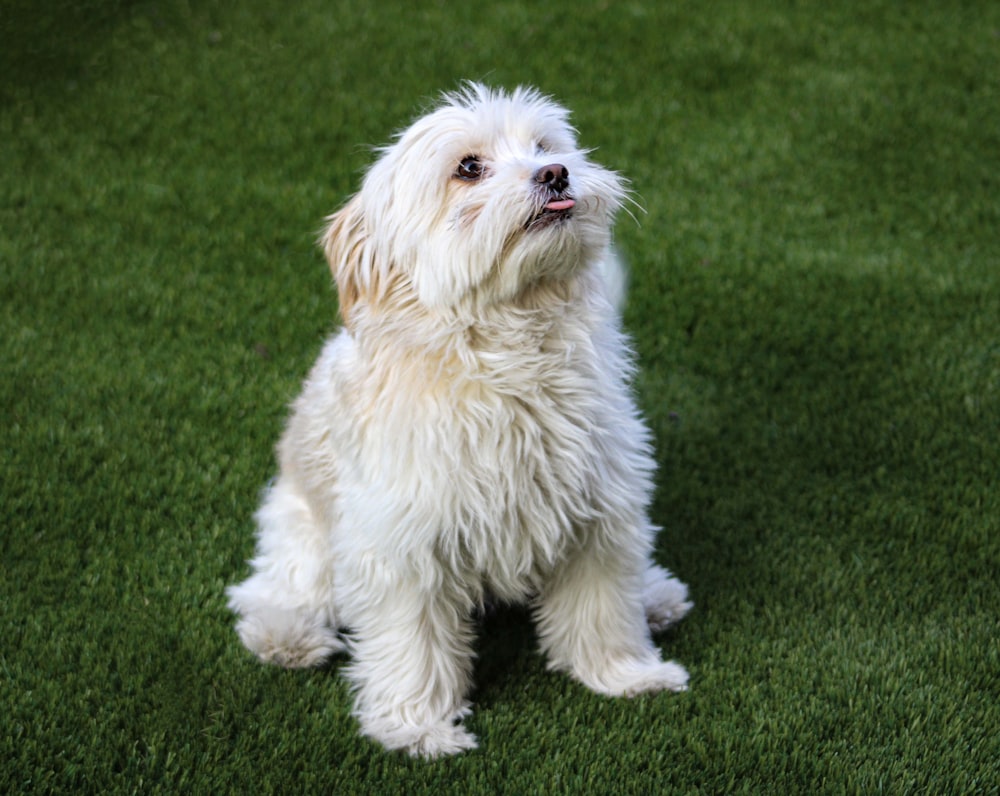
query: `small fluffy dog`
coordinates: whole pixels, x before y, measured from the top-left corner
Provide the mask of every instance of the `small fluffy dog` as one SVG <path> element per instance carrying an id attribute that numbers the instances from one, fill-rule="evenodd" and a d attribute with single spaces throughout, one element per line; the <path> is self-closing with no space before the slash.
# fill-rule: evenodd
<path id="1" fill-rule="evenodd" d="M 475 611 L 488 599 L 531 605 L 547 663 L 601 694 L 629 696 L 649 691 L 685 689 L 689 675 L 680 665 L 663 661 L 650 636 L 682 617 L 691 608 L 684 585 L 650 560 L 656 530 L 646 518 L 654 468 L 648 434 L 630 394 L 631 355 L 601 272 L 615 272 L 610 226 L 627 195 L 621 177 L 589 160 L 577 143 L 565 110 L 531 88 L 505 93 L 469 83 L 397 137 L 368 171 L 360 191 L 329 219 L 321 241 L 337 284 L 343 328 L 327 342 L 296 403 L 279 447 L 280 472 L 257 515 L 259 530 L 251 577 L 227 591 L 241 640 L 262 660 L 289 667 L 314 666 L 346 648 L 353 657 L 345 672 L 356 692 L 355 713 L 365 734 L 390 748 L 430 757 L 476 747 L 476 738 L 460 724 L 468 712 Z"/>

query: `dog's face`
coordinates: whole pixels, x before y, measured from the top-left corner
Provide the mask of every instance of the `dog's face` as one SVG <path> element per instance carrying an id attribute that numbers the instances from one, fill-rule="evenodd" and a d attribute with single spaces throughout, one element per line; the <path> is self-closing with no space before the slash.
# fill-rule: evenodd
<path id="1" fill-rule="evenodd" d="M 578 147 L 565 110 L 533 90 L 519 89 L 509 95 L 471 84 L 461 93 L 446 95 L 441 105 L 406 129 L 369 170 L 360 192 L 331 219 L 323 243 L 338 285 L 345 322 L 357 302 L 378 303 L 409 290 L 427 307 L 453 307 L 471 300 L 478 305 L 510 300 L 538 279 L 565 277 L 603 255 L 609 245 L 612 220 L 626 194 L 619 176 L 591 162 Z"/>

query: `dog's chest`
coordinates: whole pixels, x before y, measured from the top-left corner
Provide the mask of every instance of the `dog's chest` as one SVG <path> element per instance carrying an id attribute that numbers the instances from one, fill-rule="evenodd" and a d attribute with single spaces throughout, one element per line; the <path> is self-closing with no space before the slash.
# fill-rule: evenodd
<path id="1" fill-rule="evenodd" d="M 466 395 L 456 401 L 454 417 L 457 421 L 440 440 L 454 452 L 454 465 L 449 475 L 442 472 L 441 492 L 449 495 L 454 514 L 441 527 L 442 543 L 460 549 L 474 568 L 490 574 L 494 589 L 520 582 L 553 565 L 567 545 L 571 543 L 596 513 L 595 486 L 600 474 L 607 471 L 600 442 L 592 385 L 578 373 L 562 372 L 559 378 L 523 384 L 518 392 L 486 384 L 468 388 Z"/>
<path id="2" fill-rule="evenodd" d="M 564 548 L 600 510 L 598 494 L 613 467 L 609 459 L 616 404 L 613 379 L 605 378 L 590 346 L 549 344 L 513 351 L 497 346 L 475 352 L 476 358 L 436 370 L 413 362 L 399 369 L 371 396 L 365 440 L 378 461 L 370 470 L 407 515 L 400 525 L 425 528 L 446 555 L 462 558 L 470 566 L 506 583 L 520 583 L 556 561 Z"/>
<path id="3" fill-rule="evenodd" d="M 515 364 L 434 385 L 415 401 L 414 409 L 425 418 L 418 424 L 426 430 L 421 435 L 416 427 L 412 455 L 423 455 L 448 467 L 450 487 L 440 484 L 445 492 L 457 492 L 460 498 L 477 503 L 495 501 L 507 509 L 543 495 L 549 501 L 565 498 L 576 503 L 583 496 L 601 455 L 594 436 L 601 424 L 601 384 L 570 362 L 546 363 L 542 357 L 540 362 Z"/>

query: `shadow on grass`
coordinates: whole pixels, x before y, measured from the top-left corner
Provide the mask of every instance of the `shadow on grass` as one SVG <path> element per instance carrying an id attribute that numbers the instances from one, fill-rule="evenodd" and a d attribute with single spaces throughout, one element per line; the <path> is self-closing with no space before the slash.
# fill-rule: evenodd
<path id="1" fill-rule="evenodd" d="M 644 389 L 670 395 L 669 403 L 647 400 L 661 462 L 660 479 L 652 516 L 666 530 L 659 540 L 662 561 L 693 586 L 695 604 L 707 605 L 707 593 L 736 595 L 761 583 L 777 584 L 791 592 L 791 571 L 811 569 L 810 545 L 847 549 L 875 543 L 869 535 L 886 534 L 851 517 L 880 498 L 906 490 L 909 478 L 925 484 L 927 474 L 910 459 L 910 451 L 919 444 L 919 407 L 914 407 L 912 392 L 934 393 L 933 376 L 915 366 L 928 320 L 926 287 L 874 275 L 841 275 L 831 270 L 748 278 L 728 300 L 725 314 L 700 306 L 695 294 L 689 304 L 701 321 L 682 343 L 677 371 L 652 376 Z M 902 384 L 897 374 L 908 371 L 913 384 Z"/>

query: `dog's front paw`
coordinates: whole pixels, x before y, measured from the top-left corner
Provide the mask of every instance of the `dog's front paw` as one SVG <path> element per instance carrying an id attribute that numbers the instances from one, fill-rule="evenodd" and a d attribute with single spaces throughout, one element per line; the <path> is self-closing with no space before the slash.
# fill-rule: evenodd
<path id="1" fill-rule="evenodd" d="M 414 757 L 435 758 L 450 755 L 477 748 L 477 738 L 460 723 L 445 721 L 423 726 L 401 725 L 391 725 L 386 722 L 376 720 L 363 723 L 363 734 L 377 741 L 390 750 L 401 750 Z"/>
<path id="2" fill-rule="evenodd" d="M 662 661 L 657 659 L 641 660 L 630 659 L 610 662 L 599 671 L 574 673 L 578 679 L 594 691 L 611 696 L 633 697 L 641 693 L 661 691 L 681 692 L 687 690 L 689 678 L 688 672 L 680 665 L 672 661 Z"/>
<path id="3" fill-rule="evenodd" d="M 263 662 L 290 668 L 303 668 L 319 666 L 333 655 L 344 650 L 345 646 L 332 628 L 325 626 L 320 618 L 272 608 L 258 608 L 255 612 L 246 614 L 238 621 L 236 629 L 244 645 Z"/>
<path id="4" fill-rule="evenodd" d="M 682 692 L 688 690 L 689 674 L 684 667 L 672 661 L 665 661 L 651 666 L 639 668 L 635 673 L 633 678 L 626 686 L 623 693 L 628 697 L 634 696 L 640 693 L 664 690 L 674 692 Z"/>

